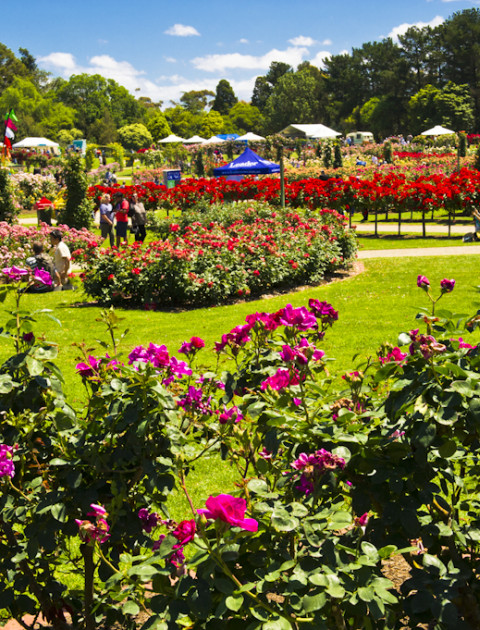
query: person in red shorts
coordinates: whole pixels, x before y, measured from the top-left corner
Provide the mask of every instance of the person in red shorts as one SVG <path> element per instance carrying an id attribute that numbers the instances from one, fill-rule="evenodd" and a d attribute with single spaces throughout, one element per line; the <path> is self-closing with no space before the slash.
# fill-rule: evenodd
<path id="1" fill-rule="evenodd" d="M 122 240 L 128 245 L 128 238 L 127 234 L 128 220 L 129 204 L 127 200 L 125 200 L 122 193 L 118 192 L 115 196 L 115 206 L 114 204 L 115 211 L 116 227 L 115 225 L 116 233 L 116 246 L 119 247 Z"/>

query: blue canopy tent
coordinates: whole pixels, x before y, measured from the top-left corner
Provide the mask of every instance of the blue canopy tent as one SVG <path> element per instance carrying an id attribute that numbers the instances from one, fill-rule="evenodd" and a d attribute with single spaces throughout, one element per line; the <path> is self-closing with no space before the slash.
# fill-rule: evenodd
<path id="1" fill-rule="evenodd" d="M 214 169 L 214 176 L 230 176 L 280 173 L 280 165 L 274 163 L 262 158 L 255 153 L 248 146 L 241 155 L 227 165 L 220 167 Z"/>

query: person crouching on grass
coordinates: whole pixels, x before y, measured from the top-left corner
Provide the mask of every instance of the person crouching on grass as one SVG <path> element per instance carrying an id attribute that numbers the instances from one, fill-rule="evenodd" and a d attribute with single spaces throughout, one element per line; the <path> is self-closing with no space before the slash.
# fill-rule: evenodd
<path id="1" fill-rule="evenodd" d="M 129 205 L 128 201 L 124 199 L 123 193 L 118 192 L 115 196 L 115 201 L 114 208 L 115 206 L 116 234 L 116 246 L 119 247 L 122 240 L 124 240 L 125 244 L 128 244 L 128 238 L 127 234 L 128 220 Z"/>

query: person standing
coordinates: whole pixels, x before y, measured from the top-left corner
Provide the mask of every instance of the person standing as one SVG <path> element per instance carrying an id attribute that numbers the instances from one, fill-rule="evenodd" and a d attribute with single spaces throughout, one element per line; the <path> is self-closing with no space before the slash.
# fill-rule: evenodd
<path id="1" fill-rule="evenodd" d="M 127 228 L 128 224 L 129 202 L 124 198 L 123 193 L 119 192 L 115 194 L 115 200 L 116 242 L 117 249 L 120 245 L 122 239 L 128 244 Z"/>
<path id="2" fill-rule="evenodd" d="M 104 194 L 101 198 L 101 202 L 99 210 L 100 212 L 100 225 L 101 235 L 103 239 L 109 238 L 110 243 L 110 247 L 114 247 L 114 235 L 113 231 L 114 221 L 114 212 L 112 206 L 110 202 L 110 195 Z"/>
<path id="3" fill-rule="evenodd" d="M 54 256 L 54 272 L 55 270 L 54 282 L 55 286 L 62 288 L 68 284 L 68 273 L 70 269 L 70 264 L 71 256 L 69 248 L 62 240 L 62 234 L 59 229 L 55 229 L 50 232 L 50 241 L 52 246 L 55 247 Z"/>
<path id="4" fill-rule="evenodd" d="M 144 242 L 146 235 L 146 211 L 143 202 L 138 201 L 138 196 L 135 192 L 131 197 L 130 209 L 130 213 L 133 231 L 135 235 L 135 241 L 140 242 Z"/>

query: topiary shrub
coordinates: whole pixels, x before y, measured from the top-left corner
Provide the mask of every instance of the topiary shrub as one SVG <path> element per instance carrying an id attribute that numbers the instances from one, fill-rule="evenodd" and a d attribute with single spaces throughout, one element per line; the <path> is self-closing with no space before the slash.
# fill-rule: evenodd
<path id="1" fill-rule="evenodd" d="M 324 147 L 323 154 L 323 164 L 325 168 L 329 168 L 332 164 L 332 148 L 331 143 L 327 142 Z"/>
<path id="2" fill-rule="evenodd" d="M 12 191 L 11 184 L 8 171 L 4 168 L 0 168 L 0 221 L 12 222 L 17 215 L 18 211 L 13 202 Z"/>
<path id="3" fill-rule="evenodd" d="M 341 168 L 343 165 L 343 160 L 340 143 L 336 143 L 334 146 L 334 150 L 333 167 L 336 168 Z"/>
<path id="4" fill-rule="evenodd" d="M 63 172 L 67 190 L 65 207 L 60 210 L 58 218 L 60 222 L 74 228 L 79 229 L 83 227 L 88 228 L 92 222 L 94 207 L 93 203 L 87 195 L 88 189 L 88 183 L 86 175 L 83 170 L 80 156 L 76 154 L 70 154 L 66 160 Z"/>

